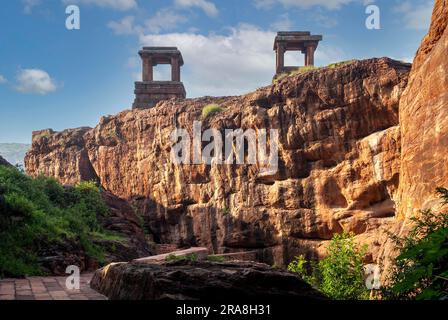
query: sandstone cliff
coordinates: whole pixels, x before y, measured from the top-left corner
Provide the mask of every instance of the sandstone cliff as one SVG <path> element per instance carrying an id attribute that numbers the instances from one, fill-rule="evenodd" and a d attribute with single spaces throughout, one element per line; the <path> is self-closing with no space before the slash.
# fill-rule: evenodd
<path id="1" fill-rule="evenodd" d="M 293 76 L 241 97 L 204 98 L 181 101 L 166 101 L 149 110 L 126 111 L 114 116 L 103 117 L 97 127 L 68 130 L 58 133 L 48 130 L 33 133 L 33 146 L 26 157 L 27 172 L 32 175 L 43 174 L 52 176 L 69 185 L 83 179 L 96 179 L 108 191 L 133 203 L 143 217 L 147 228 L 157 243 L 174 243 L 180 246 L 205 246 L 215 253 L 258 250 L 261 260 L 271 263 L 284 264 L 300 253 L 319 255 L 332 234 L 343 230 L 355 232 L 358 240 L 369 244 L 372 262 L 380 257 L 384 236 L 380 230 L 393 226 L 399 184 L 400 150 L 399 100 L 407 84 L 410 65 L 384 58 L 359 61 L 333 68 L 325 68 Z M 279 129 L 279 171 L 273 175 L 261 175 L 258 165 L 176 165 L 170 160 L 171 133 L 176 126 L 192 132 L 193 120 L 200 120 L 202 108 L 208 103 L 218 103 L 226 109 L 204 121 L 203 128 L 230 129 Z"/>
<path id="2" fill-rule="evenodd" d="M 409 84 L 400 100 L 400 128 L 402 139 L 399 200 L 398 213 L 401 218 L 409 217 L 418 213 L 419 209 L 433 208 L 436 203 L 435 187 L 448 187 L 448 160 L 446 156 L 448 152 L 448 16 L 448 0 L 436 0 L 429 32 L 424 39 L 416 55 L 409 80 Z"/>

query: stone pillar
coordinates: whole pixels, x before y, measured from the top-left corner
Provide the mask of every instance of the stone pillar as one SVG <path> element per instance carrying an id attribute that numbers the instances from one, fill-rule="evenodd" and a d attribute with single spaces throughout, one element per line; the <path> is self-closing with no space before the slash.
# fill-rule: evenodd
<path id="1" fill-rule="evenodd" d="M 176 58 L 171 58 L 171 62 L 172 74 L 171 79 L 172 77 L 172 81 L 179 82 L 180 82 L 180 67 L 179 60 L 176 56 Z"/>
<path id="2" fill-rule="evenodd" d="M 153 81 L 153 65 L 152 60 L 151 58 L 143 57 L 143 73 L 142 80 L 145 81 Z"/>
<path id="3" fill-rule="evenodd" d="M 314 55 L 316 47 L 313 45 L 311 45 L 306 47 L 306 53 L 305 58 L 306 56 L 306 61 L 305 65 L 308 66 L 314 66 Z"/>
<path id="4" fill-rule="evenodd" d="M 282 44 L 278 44 L 277 51 L 276 69 L 276 73 L 279 74 L 283 72 L 284 68 L 284 59 L 285 49 Z"/>

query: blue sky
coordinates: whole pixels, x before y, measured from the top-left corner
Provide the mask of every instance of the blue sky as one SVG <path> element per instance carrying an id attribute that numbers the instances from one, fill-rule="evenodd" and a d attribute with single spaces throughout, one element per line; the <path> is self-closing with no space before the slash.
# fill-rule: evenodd
<path id="1" fill-rule="evenodd" d="M 178 46 L 183 53 L 185 64 L 182 70 L 182 78 L 189 97 L 208 95 L 232 95 L 245 93 L 270 83 L 275 69 L 275 57 L 272 47 L 276 30 L 308 30 L 315 34 L 321 34 L 325 37 L 316 52 L 316 64 L 320 66 L 343 60 L 387 56 L 401 60 L 411 60 L 428 27 L 433 1 L 428 0 L 164 0 L 12 0 L 2 2 L 0 12 L 0 142 L 15 142 L 30 143 L 31 131 L 46 128 L 58 130 L 82 126 L 94 126 L 102 115 L 113 114 L 130 107 L 133 100 L 133 82 L 139 79 L 141 66 L 137 53 L 142 45 L 163 45 Z M 81 15 L 81 29 L 68 31 L 65 26 L 66 15 L 65 8 L 71 4 L 79 5 Z M 365 26 L 367 4 L 375 4 L 380 8 L 381 30 L 368 30 Z M 302 64 L 304 58 L 296 54 L 287 54 L 287 64 Z M 157 67 L 156 79 L 168 78 L 168 69 Z"/>

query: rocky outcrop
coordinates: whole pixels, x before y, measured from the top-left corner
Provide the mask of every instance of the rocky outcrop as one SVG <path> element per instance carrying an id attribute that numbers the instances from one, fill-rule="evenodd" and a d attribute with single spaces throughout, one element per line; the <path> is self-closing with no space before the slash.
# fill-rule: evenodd
<path id="1" fill-rule="evenodd" d="M 448 129 L 448 61 L 447 57 L 448 49 L 448 2 L 444 0 L 436 0 L 429 32 L 424 39 L 417 53 L 409 80 L 409 84 L 400 100 L 400 127 L 402 142 L 398 215 L 402 218 L 407 218 L 418 214 L 420 209 L 432 208 L 437 204 L 436 187 L 448 187 Z"/>
<path id="2" fill-rule="evenodd" d="M 388 229 L 394 223 L 395 205 L 399 185 L 400 153 L 399 100 L 406 85 L 410 65 L 383 58 L 354 62 L 334 68 L 325 68 L 289 77 L 255 92 L 241 97 L 206 98 L 161 102 L 153 109 L 126 111 L 114 116 L 103 117 L 97 127 L 54 132 L 36 132 L 33 137 L 33 145 L 26 158 L 27 172 L 32 175 L 43 173 L 57 178 L 63 183 L 74 183 L 83 179 L 96 179 L 109 192 L 132 203 L 141 214 L 156 243 L 172 243 L 180 246 L 206 246 L 212 254 L 257 250 L 264 261 L 281 265 L 290 261 L 294 255 L 301 253 L 317 256 L 323 252 L 326 243 L 334 233 L 344 230 L 355 232 L 358 240 L 370 244 L 370 261 L 379 257 L 382 240 L 381 229 Z M 170 158 L 171 142 L 170 135 L 176 127 L 192 132 L 193 121 L 201 119 L 202 108 L 209 103 L 220 104 L 226 110 L 203 121 L 203 128 L 230 129 L 277 129 L 279 133 L 279 170 L 274 174 L 262 174 L 259 165 L 175 165 Z"/>
<path id="3" fill-rule="evenodd" d="M 113 300 L 194 300 L 217 301 L 242 301 L 255 298 L 259 301 L 283 298 L 306 300 L 321 300 L 325 298 L 294 274 L 283 270 L 272 268 L 265 264 L 244 262 L 237 262 L 215 263 L 203 261 L 185 261 L 167 262 L 159 264 L 127 263 L 111 264 L 95 272 L 91 283 L 91 287 Z"/>
<path id="4" fill-rule="evenodd" d="M 25 167 L 34 169 L 28 169 L 28 171 L 32 170 L 34 176 L 43 175 L 53 177 L 65 177 L 60 181 L 66 184 L 75 184 L 80 181 L 97 181 L 98 179 L 89 159 L 87 152 L 85 148 L 84 134 L 92 128 L 84 127 L 83 128 L 71 129 L 65 130 L 61 132 L 55 132 L 51 129 L 47 129 L 33 132 L 32 139 L 32 146 L 25 159 Z"/>

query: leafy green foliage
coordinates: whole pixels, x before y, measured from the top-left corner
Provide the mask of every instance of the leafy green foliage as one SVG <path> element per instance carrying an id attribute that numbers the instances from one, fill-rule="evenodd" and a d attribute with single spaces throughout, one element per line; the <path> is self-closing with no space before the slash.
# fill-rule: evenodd
<path id="1" fill-rule="evenodd" d="M 226 109 L 217 104 L 208 104 L 210 105 L 206 105 L 202 110 L 202 119 L 206 119 L 208 117 L 221 112 L 225 110 Z"/>
<path id="2" fill-rule="evenodd" d="M 366 251 L 366 247 L 359 247 L 354 242 L 354 235 L 349 233 L 343 233 L 334 235 L 328 249 L 328 254 L 325 258 L 318 262 L 309 262 L 302 256 L 297 257 L 288 265 L 288 270 L 297 273 L 305 281 L 331 298 L 340 300 L 353 299 L 368 299 L 368 291 L 365 285 L 364 276 L 363 261 Z"/>
<path id="3" fill-rule="evenodd" d="M 15 168 L 11 167 L 0 166 L 0 276 L 13 276 L 38 275 L 42 273 L 37 257 L 40 250 L 49 246 L 71 242 L 80 243 L 88 255 L 102 262 L 104 255 L 103 249 L 93 244 L 92 238 L 108 237 L 108 233 L 102 230 L 97 218 L 108 214 L 108 210 L 101 197 L 99 188 L 93 182 L 83 182 L 74 187 L 66 188 L 53 179 L 41 177 L 35 179 L 28 177 Z"/>
<path id="4" fill-rule="evenodd" d="M 319 288 L 320 284 L 320 280 L 319 267 L 318 263 L 315 261 L 307 261 L 304 256 L 297 256 L 288 266 L 288 270 L 292 272 L 297 273 L 304 281 L 308 283 L 315 288 Z"/>
<path id="5" fill-rule="evenodd" d="M 448 213 L 445 212 L 435 213 L 431 210 L 426 210 L 421 212 L 421 216 L 412 218 L 413 226 L 411 230 L 407 236 L 402 238 L 392 236 L 401 252 L 395 260 L 389 279 L 389 286 L 384 289 L 383 296 L 390 299 L 444 299 L 448 298 Z M 443 203 L 448 204 L 448 190 L 443 188 L 438 188 L 437 192 L 440 196 Z"/>

